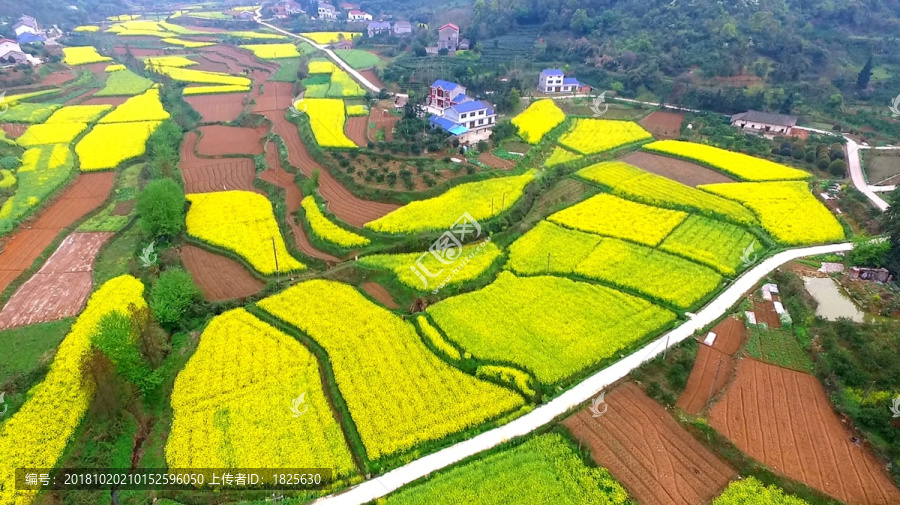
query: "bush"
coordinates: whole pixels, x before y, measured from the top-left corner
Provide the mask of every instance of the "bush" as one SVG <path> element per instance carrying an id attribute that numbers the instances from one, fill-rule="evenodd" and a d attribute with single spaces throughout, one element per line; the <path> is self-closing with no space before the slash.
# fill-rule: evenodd
<path id="1" fill-rule="evenodd" d="M 143 231 L 153 238 L 175 235 L 183 231 L 185 225 L 184 214 L 186 200 L 181 186 L 173 180 L 169 178 L 151 181 L 138 196 L 136 206 L 139 217 L 139 222 Z"/>
<path id="2" fill-rule="evenodd" d="M 20 165 L 20 160 L 14 156 L 11 155 L 0 158 L 0 168 L 8 170 L 17 169 Z"/>
<path id="3" fill-rule="evenodd" d="M 139 330 L 132 319 L 120 313 L 113 312 L 104 316 L 100 321 L 97 335 L 94 340 L 94 345 L 115 365 L 117 373 L 136 386 L 144 393 L 153 389 L 158 383 L 158 379 L 141 355 L 136 344 Z"/>
<path id="4" fill-rule="evenodd" d="M 191 310 L 193 303 L 199 299 L 201 294 L 199 289 L 194 283 L 190 275 L 184 269 L 178 268 L 163 272 L 154 284 L 150 294 L 150 306 L 154 315 L 164 327 L 173 328 L 185 321 Z"/>
<path id="5" fill-rule="evenodd" d="M 846 163 L 841 160 L 835 160 L 828 165 L 828 169 L 829 173 L 837 177 L 844 177 L 846 174 Z"/>

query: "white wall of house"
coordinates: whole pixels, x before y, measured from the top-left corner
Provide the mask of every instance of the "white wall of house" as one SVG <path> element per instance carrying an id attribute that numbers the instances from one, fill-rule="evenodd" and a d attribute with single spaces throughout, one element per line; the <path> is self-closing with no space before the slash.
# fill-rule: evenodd
<path id="1" fill-rule="evenodd" d="M 743 129 L 749 129 L 763 132 L 780 133 L 789 133 L 791 129 L 791 126 L 763 123 L 751 122 L 743 120 L 738 120 L 733 123 L 734 126 Z"/>

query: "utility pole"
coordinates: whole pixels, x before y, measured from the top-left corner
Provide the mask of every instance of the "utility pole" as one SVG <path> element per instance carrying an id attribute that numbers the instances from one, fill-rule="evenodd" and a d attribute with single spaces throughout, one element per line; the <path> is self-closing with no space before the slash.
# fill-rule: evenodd
<path id="1" fill-rule="evenodd" d="M 707 402 L 706 400 L 706 405 L 708 405 L 709 401 L 710 401 L 713 394 L 722 363 L 722 362 L 721 358 L 718 363 L 716 374 L 715 374 L 713 383 L 712 384 L 709 392 Z"/>
<path id="2" fill-rule="evenodd" d="M 663 357 L 664 361 L 665 361 L 669 344 L 670 334 L 671 333 L 667 334 L 666 343 L 664 350 L 664 354 Z"/>
<path id="3" fill-rule="evenodd" d="M 278 278 L 280 274 L 279 269 L 277 254 L 277 251 L 275 243 L 274 237 L 271 238 L 272 243 L 274 260 L 275 260 L 276 278 L 277 282 L 279 280 Z"/>

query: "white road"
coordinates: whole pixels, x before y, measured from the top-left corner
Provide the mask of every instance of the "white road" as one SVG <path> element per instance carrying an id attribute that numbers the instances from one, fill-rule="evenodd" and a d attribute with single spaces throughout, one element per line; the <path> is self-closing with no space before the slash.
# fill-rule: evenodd
<path id="1" fill-rule="evenodd" d="M 845 135 L 844 137 L 847 143 L 848 167 L 852 181 L 855 187 L 861 192 L 877 207 L 882 211 L 886 211 L 889 207 L 888 203 L 884 200 L 871 189 L 867 181 L 861 165 L 860 148 L 859 144 L 850 137 Z"/>
<path id="2" fill-rule="evenodd" d="M 374 93 L 379 93 L 381 89 L 356 70 L 351 67 L 335 53 L 325 45 L 319 44 L 308 38 L 287 31 L 262 20 L 260 10 L 257 10 L 255 20 L 258 23 L 280 33 L 306 42 L 318 49 L 326 53 L 333 61 L 360 83 Z"/>
<path id="3" fill-rule="evenodd" d="M 698 330 L 709 325 L 724 314 L 761 280 L 778 267 L 797 258 L 822 254 L 851 251 L 852 243 L 838 244 L 795 249 L 782 252 L 765 260 L 734 281 L 728 288 L 685 323 L 650 343 L 639 350 L 591 376 L 548 403 L 507 424 L 414 461 L 340 493 L 321 498 L 312 503 L 319 505 L 361 505 L 385 496 L 409 483 L 462 460 L 492 448 L 514 438 L 524 436 L 560 418 L 576 407 L 592 398 L 607 387 L 625 376 L 645 362 L 661 354 L 667 347 L 671 347 L 688 338 Z"/>

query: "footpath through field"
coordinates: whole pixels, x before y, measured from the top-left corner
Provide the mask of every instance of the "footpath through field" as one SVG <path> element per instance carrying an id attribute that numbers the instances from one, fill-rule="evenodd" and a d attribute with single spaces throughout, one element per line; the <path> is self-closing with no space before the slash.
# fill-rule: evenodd
<path id="1" fill-rule="evenodd" d="M 390 493 L 411 482 L 517 437 L 526 435 L 553 421 L 593 397 L 605 388 L 624 377 L 645 362 L 658 356 L 667 348 L 673 346 L 690 337 L 699 329 L 709 325 L 724 314 L 761 280 L 772 271 L 786 263 L 802 257 L 850 251 L 853 247 L 850 242 L 788 250 L 777 254 L 760 263 L 733 282 L 728 288 L 685 323 L 653 341 L 642 348 L 612 365 L 598 372 L 546 404 L 507 424 L 419 459 L 376 478 L 364 482 L 344 492 L 319 499 L 312 503 L 320 505 L 360 505 L 373 501 Z"/>
<path id="2" fill-rule="evenodd" d="M 381 88 L 377 86 L 358 71 L 354 69 L 339 57 L 330 49 L 325 45 L 319 44 L 310 39 L 301 36 L 290 32 L 275 26 L 262 20 L 260 11 L 257 10 L 255 20 L 260 24 L 278 32 L 296 39 L 302 40 L 308 43 L 314 47 L 324 52 L 338 65 L 355 79 L 374 93 L 379 93 Z"/>

